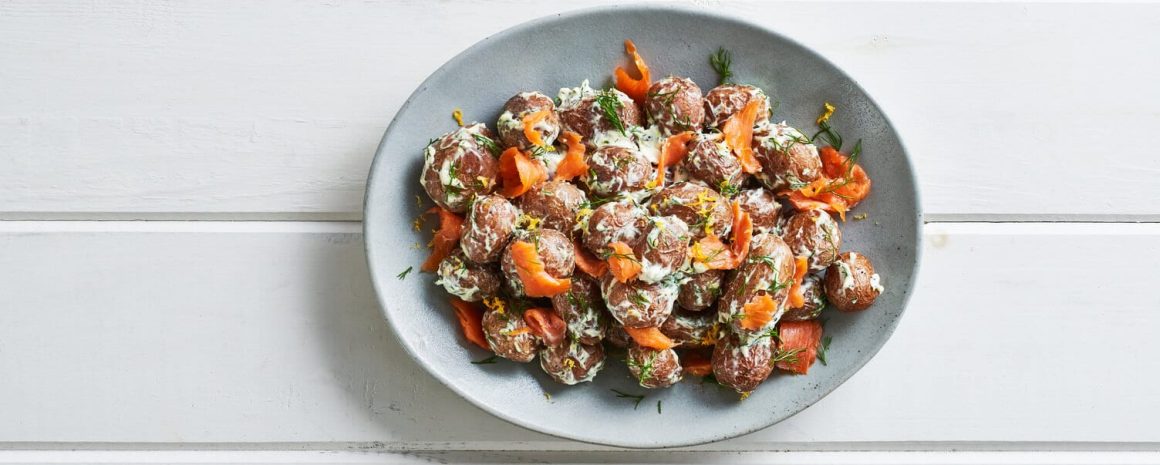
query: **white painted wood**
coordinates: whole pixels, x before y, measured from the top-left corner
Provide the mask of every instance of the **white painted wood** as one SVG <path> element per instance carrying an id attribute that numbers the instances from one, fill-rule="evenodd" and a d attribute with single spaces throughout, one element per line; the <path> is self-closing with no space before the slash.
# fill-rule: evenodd
<path id="1" fill-rule="evenodd" d="M 0 446 L 7 449 L 141 447 L 163 442 L 183 449 L 218 443 L 256 449 L 325 449 L 589 451 L 601 449 L 528 432 L 479 412 L 424 373 L 393 343 L 370 290 L 357 223 L 71 222 L 0 222 Z M 1160 442 L 1160 385 L 1159 294 L 1153 292 L 1160 224 L 928 224 L 924 264 L 912 305 L 891 341 L 861 372 L 823 401 L 781 424 L 746 437 L 692 449 L 699 451 L 953 449 L 958 444 L 1038 443 L 1045 449 L 1067 446 L 1066 442 L 1111 443 L 1155 448 Z"/>
<path id="2" fill-rule="evenodd" d="M 195 2 L 7 0 L 0 5 L 0 218 L 175 218 L 358 219 L 364 179 L 375 145 L 392 114 L 421 80 L 452 55 L 492 33 L 534 17 L 609 2 L 457 1 L 334 2 L 321 0 Z M 1160 163 L 1144 137 L 1160 124 L 1160 34 L 1160 4 L 828 3 L 690 2 L 686 5 L 743 16 L 778 30 L 820 51 L 858 79 L 879 100 L 905 137 L 920 172 L 926 210 L 934 220 L 1023 219 L 1160 220 L 1158 206 Z"/>
<path id="3" fill-rule="evenodd" d="M 484 463 L 565 463 L 571 464 L 637 463 L 647 454 L 648 463 L 700 464 L 710 460 L 725 460 L 732 464 L 858 465 L 1058 465 L 1136 465 L 1153 464 L 1160 460 L 1160 453 L 1135 451 L 1028 452 L 902 451 L 801 452 L 797 451 L 762 452 L 744 452 L 724 454 L 658 451 L 646 452 L 615 452 L 611 453 L 571 452 L 510 453 L 485 451 L 420 453 L 415 454 L 343 451 L 197 451 L 0 451 L 0 464 L 46 463 L 75 464 L 105 463 L 124 464 L 364 464 L 456 463 L 461 464 Z"/>

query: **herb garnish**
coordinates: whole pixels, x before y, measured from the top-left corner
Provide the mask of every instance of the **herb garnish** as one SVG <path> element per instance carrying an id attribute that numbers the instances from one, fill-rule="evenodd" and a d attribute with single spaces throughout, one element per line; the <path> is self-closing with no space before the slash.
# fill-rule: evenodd
<path id="1" fill-rule="evenodd" d="M 625 128 L 616 110 L 622 109 L 622 104 L 616 94 L 613 90 L 604 90 L 596 94 L 595 103 L 599 106 L 610 123 L 623 135 L 627 135 Z"/>
<path id="2" fill-rule="evenodd" d="M 498 359 L 498 355 L 493 355 L 484 359 L 469 362 L 472 364 L 480 365 L 485 364 L 493 364 L 497 363 Z"/>
<path id="3" fill-rule="evenodd" d="M 498 144 L 492 139 L 482 134 L 473 134 L 473 138 L 481 145 L 487 149 L 492 155 L 497 157 L 501 154 L 501 150 Z"/>
<path id="4" fill-rule="evenodd" d="M 634 411 L 638 408 L 640 403 L 641 403 L 647 395 L 641 394 L 631 394 L 615 389 L 609 389 L 617 394 L 616 398 L 634 399 Z"/>
<path id="5" fill-rule="evenodd" d="M 399 280 L 404 280 L 407 276 L 409 273 L 413 271 L 413 266 L 410 266 L 402 272 L 396 275 Z"/>
<path id="6" fill-rule="evenodd" d="M 710 64 L 719 76 L 719 86 L 728 83 L 733 75 L 731 69 L 732 57 L 730 52 L 722 47 L 719 47 L 718 51 L 710 55 Z"/>
<path id="7" fill-rule="evenodd" d="M 663 401 L 659 400 L 657 402 L 657 412 L 658 414 L 662 414 L 662 402 Z"/>
<path id="8" fill-rule="evenodd" d="M 723 180 L 718 186 L 718 189 L 722 196 L 728 198 L 732 198 L 740 193 L 740 186 L 734 185 L 727 180 Z"/>
<path id="9" fill-rule="evenodd" d="M 817 358 L 823 365 L 828 365 L 827 360 L 827 352 L 829 348 L 832 341 L 832 336 L 827 336 L 823 338 L 821 345 L 818 347 Z"/>
<path id="10" fill-rule="evenodd" d="M 792 349 L 783 351 L 779 350 L 775 356 L 771 358 L 770 364 L 776 364 L 782 362 L 790 364 L 795 364 L 799 362 L 798 355 L 805 349 L 799 348 Z"/>
<path id="11" fill-rule="evenodd" d="M 843 144 L 843 140 L 840 134 L 835 130 L 833 128 L 828 121 L 823 121 L 817 125 L 821 129 L 810 138 L 811 144 L 820 138 L 829 145 L 840 151 Z"/>

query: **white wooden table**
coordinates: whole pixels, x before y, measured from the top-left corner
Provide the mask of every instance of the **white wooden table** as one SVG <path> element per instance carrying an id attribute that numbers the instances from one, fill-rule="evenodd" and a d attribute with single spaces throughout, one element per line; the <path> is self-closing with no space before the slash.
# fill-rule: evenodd
<path id="1" fill-rule="evenodd" d="M 812 46 L 858 79 L 891 116 L 917 164 L 928 223 L 921 275 L 908 312 L 890 342 L 861 372 L 823 401 L 779 425 L 739 439 L 678 451 L 640 452 L 593 447 L 525 431 L 475 409 L 425 374 L 397 347 L 381 318 L 368 279 L 359 226 L 364 177 L 384 127 L 407 95 L 437 66 L 475 41 L 527 19 L 602 2 L 571 2 L 565 6 L 530 0 L 353 2 L 320 0 L 159 2 L 0 0 L 0 462 L 372 462 L 457 461 L 907 463 L 1160 463 L 1160 157 L 1154 153 L 1160 108 L 1160 4 L 693 3 L 703 8 L 743 15 Z"/>

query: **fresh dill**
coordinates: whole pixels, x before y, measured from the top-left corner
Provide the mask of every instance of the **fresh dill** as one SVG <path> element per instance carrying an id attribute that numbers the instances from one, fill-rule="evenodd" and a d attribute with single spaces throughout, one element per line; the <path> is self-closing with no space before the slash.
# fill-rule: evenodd
<path id="1" fill-rule="evenodd" d="M 721 46 L 715 53 L 711 54 L 709 60 L 712 67 L 717 73 L 719 77 L 719 81 L 718 85 L 728 84 L 733 76 L 731 68 L 732 60 L 732 54 Z"/>
<path id="2" fill-rule="evenodd" d="M 823 339 L 821 344 L 818 349 L 817 357 L 820 362 L 824 365 L 828 365 L 827 360 L 827 353 L 829 348 L 832 341 L 832 336 L 825 336 Z"/>
<path id="3" fill-rule="evenodd" d="M 398 280 L 404 280 L 407 276 L 407 275 L 413 271 L 413 266 L 409 266 L 409 267 L 397 275 Z"/>
<path id="4" fill-rule="evenodd" d="M 656 406 L 657 404 L 657 412 L 658 414 L 662 414 L 662 401 L 660 400 L 658 400 Z"/>
<path id="5" fill-rule="evenodd" d="M 497 143 L 492 139 L 482 134 L 473 134 L 473 137 L 476 141 L 478 143 L 485 148 L 494 156 L 498 157 L 501 153 L 501 149 Z"/>
<path id="6" fill-rule="evenodd" d="M 649 305 L 649 299 L 639 291 L 633 291 L 630 296 L 630 301 L 634 304 L 638 306 L 645 307 Z"/>
<path id="7" fill-rule="evenodd" d="M 646 395 L 642 394 L 631 394 L 612 388 L 614 389 L 609 389 L 618 395 L 615 396 L 618 398 L 632 399 L 634 402 L 634 411 L 638 408 L 641 402 L 645 399 Z"/>
<path id="8" fill-rule="evenodd" d="M 840 134 L 832 127 L 828 121 L 824 121 L 818 124 L 819 131 L 810 138 L 810 142 L 814 143 L 820 138 L 822 141 L 840 151 L 843 144 L 843 140 Z"/>
<path id="9" fill-rule="evenodd" d="M 783 350 L 779 350 L 775 356 L 771 358 L 770 364 L 784 363 L 791 364 L 796 364 L 799 362 L 798 355 L 805 350 L 801 348 L 793 348 L 795 349 Z"/>
<path id="10" fill-rule="evenodd" d="M 740 193 L 740 186 L 732 184 L 728 180 L 724 180 L 718 185 L 718 189 L 721 195 L 727 198 L 732 198 Z"/>
<path id="11" fill-rule="evenodd" d="M 618 114 L 618 110 L 622 108 L 622 104 L 616 94 L 614 90 L 604 90 L 596 94 L 595 102 L 603 112 L 605 117 L 609 122 L 614 127 L 623 135 L 627 135 L 625 127 Z"/>
<path id="12" fill-rule="evenodd" d="M 487 364 L 493 364 L 497 363 L 498 359 L 498 355 L 493 355 L 483 359 L 469 362 L 472 364 L 480 365 Z"/>

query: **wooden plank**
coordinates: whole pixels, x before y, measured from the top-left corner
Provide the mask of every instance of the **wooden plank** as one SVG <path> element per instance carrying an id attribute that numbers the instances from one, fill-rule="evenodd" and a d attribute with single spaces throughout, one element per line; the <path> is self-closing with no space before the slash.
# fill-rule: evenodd
<path id="1" fill-rule="evenodd" d="M 61 464 L 131 463 L 136 464 L 337 464 L 488 463 L 535 463 L 600 464 L 639 463 L 643 459 L 653 463 L 683 464 L 720 463 L 741 464 L 852 465 L 1078 465 L 1137 465 L 1154 464 L 1160 457 L 1160 453 L 1144 451 L 989 451 L 862 451 L 840 452 L 799 452 L 795 451 L 720 453 L 655 451 L 598 453 L 590 452 L 493 452 L 485 451 L 418 453 L 388 453 L 357 451 L 245 451 L 191 450 L 178 451 L 0 451 L 0 464 L 50 463 Z"/>
<path id="2" fill-rule="evenodd" d="M 359 219 L 364 179 L 375 147 L 391 115 L 424 77 L 454 54 L 486 36 L 530 18 L 609 2 L 601 0 L 558 5 L 527 0 L 480 3 L 464 1 L 340 2 L 297 0 L 278 2 L 233 2 L 159 3 L 135 0 L 90 3 L 16 0 L 0 3 L 0 144 L 0 218 L 11 219 L 236 219 Z M 688 2 L 687 6 L 747 17 L 814 47 L 856 77 L 878 99 L 904 136 L 920 172 L 926 212 L 935 220 L 1160 220 L 1160 210 L 1152 200 L 1160 195 L 1160 160 L 1132 138 L 1160 124 L 1160 66 L 1154 58 L 1160 45 L 1160 4 L 836 3 Z M 1097 195 L 1063 196 L 1080 188 L 1109 185 Z"/>
<path id="3" fill-rule="evenodd" d="M 527 432 L 480 412 L 427 376 L 393 342 L 371 293 L 357 223 L 115 222 L 0 222 L 0 378 L 0 448 L 79 447 L 119 443 L 232 444 L 279 447 L 338 448 L 361 444 L 388 450 L 594 450 L 601 449 Z M 1160 224 L 928 224 L 924 264 L 911 307 L 889 344 L 859 374 L 819 403 L 782 424 L 740 439 L 694 448 L 701 451 L 859 449 L 868 443 L 901 444 L 1020 441 L 1048 445 L 1065 441 L 1160 444 L 1160 399 L 1156 395 L 1160 294 L 1152 292 Z"/>

